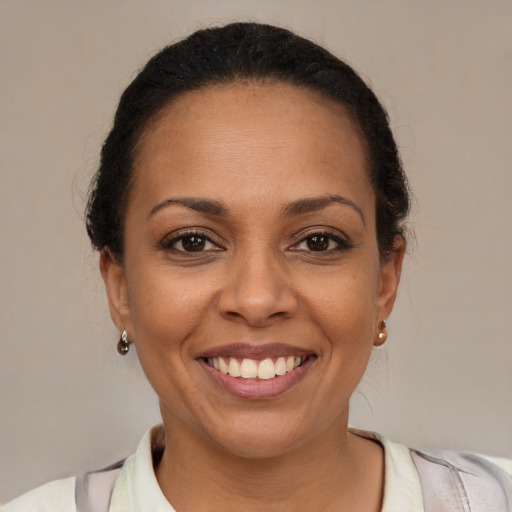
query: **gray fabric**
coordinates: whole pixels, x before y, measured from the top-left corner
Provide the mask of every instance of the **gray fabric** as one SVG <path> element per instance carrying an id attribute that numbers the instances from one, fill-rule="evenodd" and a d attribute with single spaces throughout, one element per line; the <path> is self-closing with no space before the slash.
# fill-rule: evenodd
<path id="1" fill-rule="evenodd" d="M 425 512 L 512 512 L 512 477 L 499 467 L 480 456 L 471 453 L 448 451 L 436 451 L 422 452 L 411 450 L 411 457 L 418 471 L 422 487 Z"/>
<path id="2" fill-rule="evenodd" d="M 422 488 L 424 506 L 425 512 L 470 512 L 471 510 L 469 506 L 463 484 L 459 475 L 454 467 L 442 460 L 437 460 L 419 452 L 411 451 L 411 457 L 418 471 Z"/>
<path id="3" fill-rule="evenodd" d="M 112 493 L 117 479 L 121 470 L 122 463 L 117 463 L 113 469 L 109 468 L 98 472 L 88 473 L 76 478 L 75 499 L 77 508 L 77 512 L 108 512 Z"/>

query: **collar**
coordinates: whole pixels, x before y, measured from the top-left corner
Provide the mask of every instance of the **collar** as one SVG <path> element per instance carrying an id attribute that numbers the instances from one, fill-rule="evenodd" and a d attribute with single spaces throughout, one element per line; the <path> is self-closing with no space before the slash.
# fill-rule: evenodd
<path id="1" fill-rule="evenodd" d="M 350 432 L 361 437 L 373 440 L 379 443 L 384 448 L 385 470 L 385 475 L 383 505 L 381 512 L 395 512 L 399 510 L 411 512 L 424 512 L 422 492 L 421 484 L 419 476 L 411 457 L 409 448 L 403 445 L 394 443 L 378 433 L 351 428 L 348 428 Z"/>
<path id="2" fill-rule="evenodd" d="M 153 512 L 176 512 L 164 496 L 158 484 L 153 467 L 153 460 L 165 447 L 164 427 L 160 424 L 149 429 L 144 435 L 134 455 L 127 459 L 116 483 L 112 496 L 110 512 L 136 512 L 149 510 Z M 385 472 L 384 495 L 382 512 L 396 512 L 396 510 L 406 510 L 410 512 L 424 512 L 421 486 L 418 474 L 411 458 L 409 449 L 402 445 L 394 443 L 377 433 L 350 428 L 351 433 L 380 443 L 384 450 L 385 456 Z"/>

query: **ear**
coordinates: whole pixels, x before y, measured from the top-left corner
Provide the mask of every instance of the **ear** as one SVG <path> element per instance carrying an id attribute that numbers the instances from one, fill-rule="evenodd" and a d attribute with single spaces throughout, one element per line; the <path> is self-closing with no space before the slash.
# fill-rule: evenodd
<path id="1" fill-rule="evenodd" d="M 129 330 L 130 322 L 130 312 L 127 289 L 124 269 L 107 246 L 100 252 L 100 260 L 99 264 L 102 277 L 105 285 L 111 317 L 118 330 L 121 332 L 125 329 Z"/>
<path id="2" fill-rule="evenodd" d="M 405 252 L 406 246 L 405 240 L 402 236 L 398 235 L 394 238 L 393 249 L 390 253 L 385 261 L 381 263 L 380 276 L 380 288 L 377 299 L 377 324 L 388 318 L 392 311 L 396 299 L 398 287 L 400 280 L 403 260 Z"/>

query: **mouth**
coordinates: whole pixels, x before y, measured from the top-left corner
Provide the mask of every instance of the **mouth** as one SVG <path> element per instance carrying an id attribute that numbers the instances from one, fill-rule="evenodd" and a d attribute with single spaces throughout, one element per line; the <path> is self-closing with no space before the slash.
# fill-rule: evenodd
<path id="1" fill-rule="evenodd" d="M 273 358 L 268 357 L 260 360 L 249 358 L 227 357 L 213 357 L 203 358 L 203 360 L 208 366 L 225 375 L 237 378 L 248 379 L 269 380 L 286 374 L 292 372 L 304 364 L 308 358 L 314 356 L 302 356 L 304 357 L 290 355 Z"/>
<path id="2" fill-rule="evenodd" d="M 317 355 L 309 351 L 279 344 L 262 346 L 250 346 L 237 344 L 216 349 L 203 354 L 196 359 L 211 379 L 222 388 L 235 396 L 248 399 L 260 399 L 271 398 L 281 395 L 296 386 L 305 376 L 310 368 L 317 359 Z"/>

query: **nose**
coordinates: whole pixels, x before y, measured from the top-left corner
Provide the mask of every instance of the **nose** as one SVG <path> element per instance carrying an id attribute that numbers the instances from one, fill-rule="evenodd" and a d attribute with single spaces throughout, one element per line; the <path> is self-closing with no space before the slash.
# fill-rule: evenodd
<path id="1" fill-rule="evenodd" d="M 280 262 L 276 256 L 259 254 L 253 252 L 249 255 L 245 254 L 233 261 L 228 271 L 228 276 L 219 297 L 218 304 L 219 315 L 227 319 L 241 322 L 253 327 L 264 327 L 272 324 L 281 319 L 293 317 L 297 311 L 298 307 L 297 297 L 293 292 L 290 278 L 286 270 L 285 262 Z"/>

